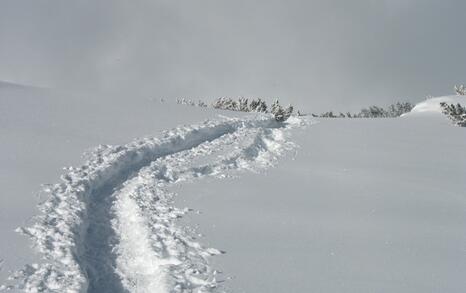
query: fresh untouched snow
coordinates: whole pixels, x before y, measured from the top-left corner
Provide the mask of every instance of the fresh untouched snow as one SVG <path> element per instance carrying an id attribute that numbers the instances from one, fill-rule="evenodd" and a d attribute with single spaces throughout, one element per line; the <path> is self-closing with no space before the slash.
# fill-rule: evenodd
<path id="1" fill-rule="evenodd" d="M 400 119 L 324 119 L 292 118 L 286 123 L 277 123 L 270 116 L 228 112 L 162 103 L 154 99 L 102 97 L 83 93 L 72 94 L 2 83 L 0 87 L 1 134 L 0 171 L 2 187 L 1 207 L 0 278 L 10 277 L 0 288 L 33 292 L 376 292 L 462 292 L 466 290 L 465 215 L 466 138 L 463 128 L 453 126 L 438 110 L 439 101 L 459 101 L 460 97 L 448 97 L 424 102 Z M 39 211 L 34 210 L 42 182 Z M 72 164 L 62 173 L 58 167 Z M 87 149 L 83 162 L 78 155 Z M 35 249 L 28 249 L 30 239 Z"/>
<path id="2" fill-rule="evenodd" d="M 177 205 L 190 207 L 200 211 L 200 215 L 189 215 L 182 220 L 198 226 L 198 232 L 205 235 L 203 242 L 228 252 L 214 259 L 213 267 L 226 273 L 228 280 L 224 283 L 229 292 L 279 293 L 284 292 L 423 292 L 466 292 L 466 179 L 466 129 L 452 125 L 447 117 L 435 110 L 430 116 L 426 112 L 393 119 L 317 119 L 317 123 L 307 128 L 293 130 L 292 137 L 299 148 L 281 161 L 277 168 L 269 169 L 266 174 L 255 174 L 225 181 L 197 182 L 176 187 Z M 451 102 L 462 102 L 466 97 L 452 97 Z M 438 105 L 439 100 L 427 101 Z"/>

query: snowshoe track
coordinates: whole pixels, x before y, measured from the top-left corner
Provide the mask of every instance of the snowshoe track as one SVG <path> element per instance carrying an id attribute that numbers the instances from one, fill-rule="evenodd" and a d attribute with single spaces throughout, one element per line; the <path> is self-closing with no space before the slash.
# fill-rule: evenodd
<path id="1" fill-rule="evenodd" d="M 69 172 L 62 177 L 62 183 L 48 188 L 51 197 L 40 207 L 42 214 L 34 225 L 19 230 L 31 237 L 45 259 L 44 264 L 33 264 L 18 272 L 16 278 L 21 281 L 16 288 L 31 292 L 212 292 L 219 284 L 217 273 L 208 265 L 208 257 L 222 253 L 216 249 L 203 247 L 192 235 L 187 227 L 178 227 L 175 220 L 188 211 L 174 207 L 172 203 L 173 194 L 167 190 L 173 184 L 206 176 L 225 177 L 242 170 L 258 171 L 271 165 L 282 152 L 294 146 L 285 139 L 287 129 L 302 122 L 298 119 L 287 125 L 279 124 L 267 116 L 251 119 L 225 119 L 218 121 L 208 121 L 196 126 L 183 127 L 164 132 L 161 138 L 150 138 L 140 139 L 123 146 L 101 146 L 89 155 L 87 163 L 78 168 L 69 168 Z"/>

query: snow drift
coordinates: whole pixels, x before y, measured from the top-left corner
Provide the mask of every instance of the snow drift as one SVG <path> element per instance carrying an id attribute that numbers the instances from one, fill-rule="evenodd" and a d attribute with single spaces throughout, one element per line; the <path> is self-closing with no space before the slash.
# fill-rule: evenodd
<path id="1" fill-rule="evenodd" d="M 441 114 L 442 110 L 440 104 L 440 103 L 444 102 L 450 104 L 455 104 L 459 103 L 465 105 L 466 105 L 466 96 L 454 96 L 446 96 L 431 98 L 425 100 L 415 105 L 411 112 L 402 116 L 416 115 L 429 114 Z"/>

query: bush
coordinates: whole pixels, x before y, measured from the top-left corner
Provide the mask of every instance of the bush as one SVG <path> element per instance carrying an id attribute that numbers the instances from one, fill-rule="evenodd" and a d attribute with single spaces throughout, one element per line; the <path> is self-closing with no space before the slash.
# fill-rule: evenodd
<path id="1" fill-rule="evenodd" d="M 227 110 L 237 111 L 238 110 L 238 106 L 237 102 L 230 98 L 222 97 L 214 101 L 212 105 L 213 108 Z"/>
<path id="2" fill-rule="evenodd" d="M 464 85 L 456 85 L 455 84 L 454 89 L 457 95 L 461 95 L 462 96 L 466 95 L 466 89 Z"/>
<path id="3" fill-rule="evenodd" d="M 251 112 L 258 112 L 267 113 L 267 103 L 259 98 L 256 100 L 252 100 L 249 108 Z"/>
<path id="4" fill-rule="evenodd" d="M 411 103 L 407 102 L 398 102 L 395 104 L 393 104 L 388 107 L 388 113 L 389 117 L 398 117 L 402 115 L 403 114 L 410 112 L 414 106 Z"/>
<path id="5" fill-rule="evenodd" d="M 241 97 L 243 98 L 239 98 L 238 105 L 238 110 L 244 112 L 249 112 L 249 109 L 248 100 L 249 99 Z"/>
<path id="6" fill-rule="evenodd" d="M 177 98 L 177 103 L 183 105 L 197 106 L 195 105 L 197 104 L 193 101 L 189 99 L 183 98 Z"/>
<path id="7" fill-rule="evenodd" d="M 449 117 L 449 119 L 453 121 L 454 124 L 462 127 L 466 127 L 466 108 L 462 106 L 458 103 L 457 105 L 452 104 L 448 105 L 448 104 L 444 102 L 440 103 L 440 104 L 442 108 L 442 112 Z"/>
<path id="8" fill-rule="evenodd" d="M 398 117 L 405 113 L 410 112 L 414 106 L 408 102 L 398 102 L 389 106 L 387 110 L 381 107 L 373 105 L 368 108 L 364 108 L 358 113 L 352 115 L 349 111 L 345 114 L 341 112 L 337 115 L 334 114 L 333 111 L 326 112 L 319 115 L 312 114 L 313 117 L 336 118 L 391 118 Z"/>
<path id="9" fill-rule="evenodd" d="M 250 103 L 247 98 L 241 97 L 236 101 L 231 98 L 222 97 L 217 99 L 212 103 L 212 107 L 218 109 L 238 111 L 247 112 L 254 112 L 269 113 L 266 102 L 260 98 L 251 100 Z M 285 110 L 279 103 L 277 98 L 272 105 L 270 111 L 270 113 L 274 115 L 275 120 L 281 122 L 285 121 L 292 115 L 294 108 L 290 104 Z"/>

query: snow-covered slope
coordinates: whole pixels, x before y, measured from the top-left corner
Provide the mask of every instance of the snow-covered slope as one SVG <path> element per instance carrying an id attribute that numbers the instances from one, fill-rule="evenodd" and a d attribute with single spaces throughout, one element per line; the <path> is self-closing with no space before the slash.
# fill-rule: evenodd
<path id="1" fill-rule="evenodd" d="M 230 292 L 358 292 L 466 292 L 466 250 L 466 129 L 453 126 L 443 114 L 435 115 L 410 115 L 397 119 L 318 119 L 318 123 L 304 129 L 295 130 L 292 136 L 299 148 L 275 168 L 263 173 L 220 182 L 197 183 L 176 187 L 178 205 L 191 207 L 201 211 L 200 215 L 188 216 L 185 221 L 199 224 L 199 232 L 205 235 L 207 244 L 226 251 L 224 255 L 214 259 L 213 266 L 225 272 L 231 278 L 224 283 Z"/>
<path id="2" fill-rule="evenodd" d="M 0 206 L 0 284 L 9 275 L 18 278 L 3 283 L 31 291 L 64 292 L 302 292 L 464 292 L 466 267 L 464 249 L 466 242 L 466 183 L 465 128 L 453 127 L 445 116 L 438 113 L 438 100 L 423 102 L 401 119 L 293 119 L 283 126 L 265 116 L 226 112 L 218 112 L 208 109 L 173 105 L 149 99 L 103 97 L 86 94 L 71 94 L 20 86 L 0 86 L 0 176 L 2 191 Z M 41 253 L 34 254 L 28 238 L 12 231 L 21 226 L 18 231 L 29 236 Z M 39 212 L 35 207 L 39 200 L 44 201 Z M 39 199 L 40 184 L 47 184 Z M 82 152 L 99 145 L 84 157 Z M 75 166 L 62 171 L 60 166 Z"/>
<path id="3" fill-rule="evenodd" d="M 272 164 L 277 156 L 293 145 L 284 140 L 286 127 L 267 115 L 252 114 L 239 118 L 217 117 L 215 111 L 167 104 L 151 104 L 160 108 L 150 108 L 151 102 L 134 100 L 120 105 L 118 101 L 69 95 L 63 100 L 55 92 L 22 87 L 1 91 L 3 109 L 10 108 L 4 114 L 5 135 L 12 146 L 5 145 L 3 155 L 6 162 L 2 171 L 13 179 L 21 180 L 28 171 L 22 168 L 8 174 L 15 161 L 8 162 L 12 152 L 15 159 L 25 155 L 17 146 L 29 148 L 27 152 L 31 157 L 25 165 L 53 170 L 51 165 L 38 160 L 73 158 L 77 146 L 93 141 L 88 135 L 97 130 L 96 139 L 102 142 L 107 138 L 113 142 L 119 137 L 114 131 L 124 116 L 118 115 L 110 126 L 103 121 L 117 111 L 123 111 L 129 123 L 140 123 L 131 127 L 133 136 L 144 130 L 153 131 L 160 129 L 149 122 L 164 122 L 163 129 L 171 122 L 183 124 L 195 117 L 200 120 L 202 115 L 215 117 L 213 121 L 166 131 L 155 137 L 134 140 L 130 143 L 118 146 L 103 145 L 86 155 L 87 161 L 80 167 L 69 167 L 60 184 L 45 186 L 43 194 L 46 201 L 40 205 L 41 214 L 28 223 L 23 222 L 33 214 L 23 201 L 34 203 L 30 195 L 34 192 L 24 193 L 16 185 L 10 184 L 11 196 L 5 197 L 2 233 L 9 242 L 2 242 L 5 264 L 15 279 L 3 288 L 59 292 L 123 292 L 127 290 L 137 292 L 206 292 L 217 288 L 216 273 L 208 264 L 206 257 L 222 253 L 214 248 L 204 248 L 184 226 L 178 227 L 174 220 L 187 211 L 173 207 L 171 203 L 172 194 L 165 191 L 171 184 L 203 177 L 224 177 L 242 170 L 259 170 Z M 35 246 L 40 252 L 39 258 L 15 243 L 19 240 L 11 234 L 15 225 L 21 225 L 18 231 L 31 237 Z M 35 148 L 39 142 L 47 143 L 52 153 L 49 158 Z M 38 190 L 38 186 L 32 186 L 33 181 L 26 177 L 28 189 Z M 68 146 L 63 145 L 66 141 L 61 135 L 74 139 Z M 13 274 L 12 270 L 25 263 L 25 268 Z M 85 124 L 92 116 L 96 127 Z M 33 143 L 33 132 L 38 136 Z M 9 188 L 7 180 L 3 185 Z M 21 224 L 17 217 L 23 217 Z"/>
<path id="4" fill-rule="evenodd" d="M 455 104 L 459 103 L 466 106 L 466 96 L 460 96 L 456 95 L 454 96 L 446 96 L 426 99 L 426 100 L 415 105 L 415 106 L 410 113 L 404 114 L 409 116 L 418 115 L 426 115 L 424 114 L 432 115 L 441 114 L 442 110 L 440 104 L 440 103 L 444 102 L 448 104 Z"/>
<path id="5" fill-rule="evenodd" d="M 88 94 L 71 94 L 7 83 L 0 83 L 0 183 L 1 187 L 0 206 L 0 283 L 15 270 L 38 260 L 30 248 L 30 240 L 14 231 L 17 227 L 30 225 L 32 217 L 38 213 L 36 206 L 38 202 L 43 201 L 46 197 L 40 194 L 42 184 L 56 183 L 65 166 L 78 166 L 83 163 L 82 155 L 84 151 L 94 148 L 100 144 L 124 144 L 138 137 L 154 134 L 180 125 L 198 122 L 210 117 L 215 117 L 216 113 L 198 108 L 183 107 L 167 104 L 160 104 L 158 100 L 129 98 L 119 99 Z"/>

